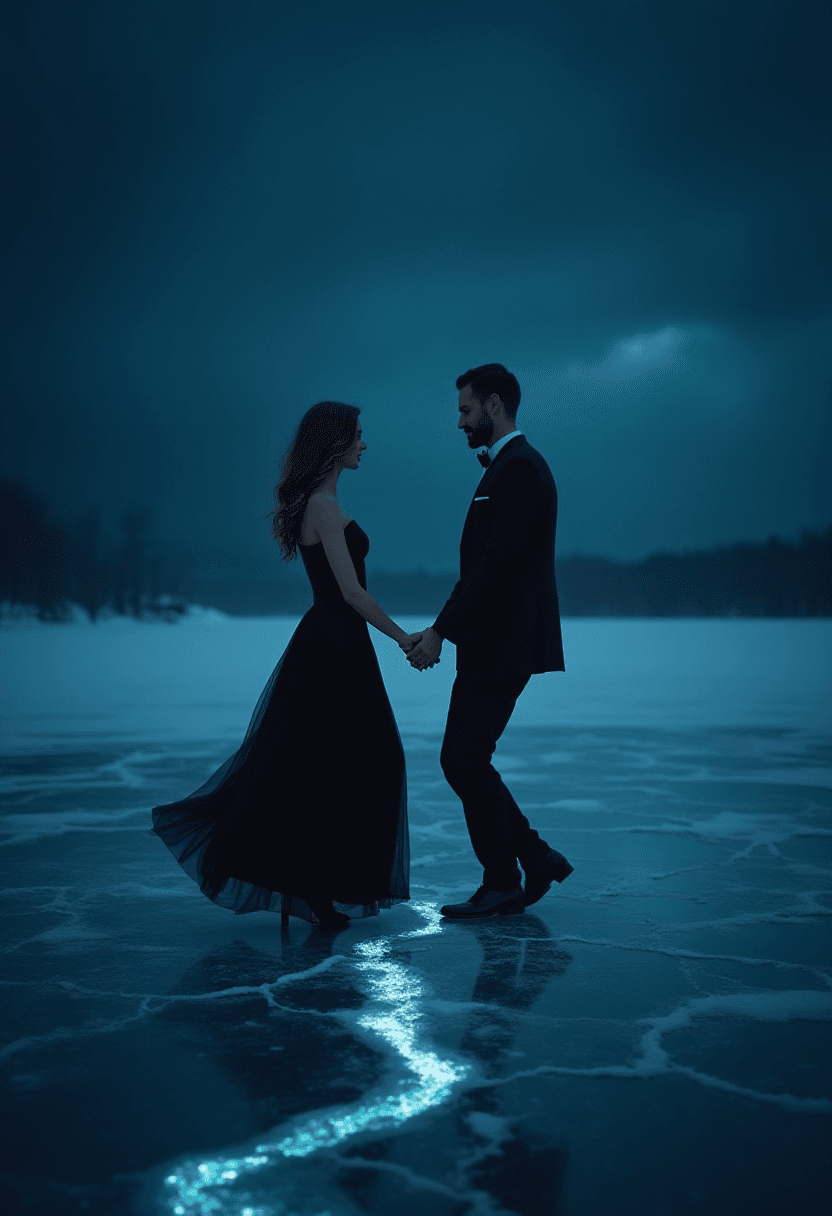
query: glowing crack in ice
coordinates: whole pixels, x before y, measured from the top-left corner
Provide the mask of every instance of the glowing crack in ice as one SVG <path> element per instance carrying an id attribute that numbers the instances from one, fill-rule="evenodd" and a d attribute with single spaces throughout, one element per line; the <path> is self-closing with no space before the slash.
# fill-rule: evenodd
<path id="1" fill-rule="evenodd" d="M 359 956 L 358 970 L 368 976 L 373 1000 L 389 1010 L 367 1014 L 358 1019 L 358 1025 L 379 1035 L 395 1050 L 419 1082 L 416 1086 L 341 1115 L 312 1120 L 304 1127 L 274 1146 L 285 1156 L 304 1156 L 320 1147 L 334 1146 L 342 1140 L 368 1128 L 375 1128 L 390 1122 L 399 1123 L 419 1114 L 447 1098 L 454 1083 L 462 1079 L 469 1070 L 468 1066 L 452 1064 L 439 1058 L 436 1052 L 419 1049 L 416 1042 L 417 1023 L 423 1014 L 418 1001 L 423 994 L 422 986 L 408 969 L 388 959 L 390 938 L 361 943 L 356 952 Z"/>
<path id="2" fill-rule="evenodd" d="M 249 1177 L 279 1159 L 304 1157 L 320 1149 L 332 1147 L 363 1131 L 398 1125 L 447 1100 L 453 1086 L 467 1075 L 471 1067 L 441 1059 L 436 1052 L 419 1047 L 417 1035 L 423 1011 L 424 988 L 410 968 L 390 958 L 391 943 L 441 932 L 441 919 L 433 904 L 412 904 L 425 923 L 411 932 L 364 942 L 355 947 L 356 969 L 364 979 L 372 1008 L 357 1019 L 357 1026 L 376 1035 L 391 1047 L 416 1083 L 405 1077 L 396 1091 L 351 1108 L 313 1117 L 273 1144 L 259 1144 L 254 1154 L 184 1166 L 164 1180 L 173 1193 L 164 1203 L 177 1216 L 195 1212 L 202 1216 L 214 1213 L 230 1216 L 278 1216 L 284 1206 L 275 1200 L 277 1207 L 249 1206 L 247 1199 L 230 1197 L 227 1184 Z"/>

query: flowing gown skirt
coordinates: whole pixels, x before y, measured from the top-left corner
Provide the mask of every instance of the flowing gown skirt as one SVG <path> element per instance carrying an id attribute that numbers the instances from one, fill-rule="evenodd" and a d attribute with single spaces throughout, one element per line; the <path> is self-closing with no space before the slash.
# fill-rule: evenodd
<path id="1" fill-rule="evenodd" d="M 153 809 L 154 831 L 210 900 L 239 914 L 261 910 L 284 911 L 311 921 L 314 917 L 303 896 L 331 898 L 339 909 L 354 917 L 376 914 L 380 908 L 408 899 L 409 857 L 404 752 L 365 621 L 338 596 L 321 599 L 302 619 L 259 700 L 242 746 L 199 790 L 181 801 Z"/>

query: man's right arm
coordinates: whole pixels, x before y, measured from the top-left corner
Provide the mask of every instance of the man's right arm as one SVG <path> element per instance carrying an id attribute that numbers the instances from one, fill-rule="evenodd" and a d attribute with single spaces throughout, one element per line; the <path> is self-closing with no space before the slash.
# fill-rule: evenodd
<path id="1" fill-rule="evenodd" d="M 442 619 L 445 614 L 450 611 L 457 598 L 461 594 L 463 583 L 461 579 L 456 583 L 432 627 L 436 633 L 444 639 L 454 642 L 456 640 L 447 633 L 443 631 L 442 624 Z"/>
<path id="2" fill-rule="evenodd" d="M 476 619 L 477 612 L 500 596 L 501 589 L 519 575 L 527 559 L 530 516 L 537 510 L 540 499 L 540 486 L 536 468 L 530 460 L 516 457 L 500 472 L 498 485 L 493 485 L 492 497 L 496 499 L 497 515 L 490 533 L 466 579 L 459 581 L 436 619 L 433 628 L 441 636 L 457 644 L 463 637 L 467 624 Z"/>

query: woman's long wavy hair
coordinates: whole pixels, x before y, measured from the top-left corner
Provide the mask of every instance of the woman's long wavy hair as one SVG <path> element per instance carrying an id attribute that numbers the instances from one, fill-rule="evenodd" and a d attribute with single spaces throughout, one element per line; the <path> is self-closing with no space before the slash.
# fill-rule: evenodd
<path id="1" fill-rule="evenodd" d="M 284 560 L 291 560 L 297 557 L 302 519 L 310 496 L 318 490 L 355 441 L 360 410 L 357 406 L 325 400 L 313 406 L 302 417 L 293 441 L 286 455 L 281 478 L 275 490 L 276 509 L 272 512 L 273 533 L 279 545 Z"/>

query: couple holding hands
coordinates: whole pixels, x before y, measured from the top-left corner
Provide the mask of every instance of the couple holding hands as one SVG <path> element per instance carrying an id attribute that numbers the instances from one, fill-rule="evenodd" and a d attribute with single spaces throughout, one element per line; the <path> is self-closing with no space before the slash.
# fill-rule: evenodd
<path id="1" fill-rule="evenodd" d="M 209 899 L 238 913 L 269 909 L 335 928 L 409 898 L 409 846 L 404 752 L 368 630 L 368 623 L 395 640 L 418 672 L 438 664 L 444 639 L 455 643 L 457 667 L 440 759 L 445 778 L 461 800 L 474 852 L 483 867 L 483 883 L 467 902 L 442 906 L 442 915 L 459 920 L 520 913 L 573 871 L 569 862 L 534 831 L 490 761 L 520 694 L 533 673 L 564 670 L 554 564 L 557 492 L 548 464 L 515 427 L 521 387 L 501 364 L 486 364 L 459 376 L 459 425 L 472 449 L 488 447 L 478 458 L 485 468 L 467 515 L 460 544 L 460 578 L 432 626 L 408 636 L 366 590 L 367 534 L 338 504 L 337 483 L 343 469 L 358 469 L 365 446 L 357 407 L 334 402 L 316 404 L 302 417 L 275 493 L 274 533 L 285 559 L 301 556 L 315 600 L 300 622 L 260 698 L 241 748 L 193 795 L 153 810 L 153 829 Z"/>

